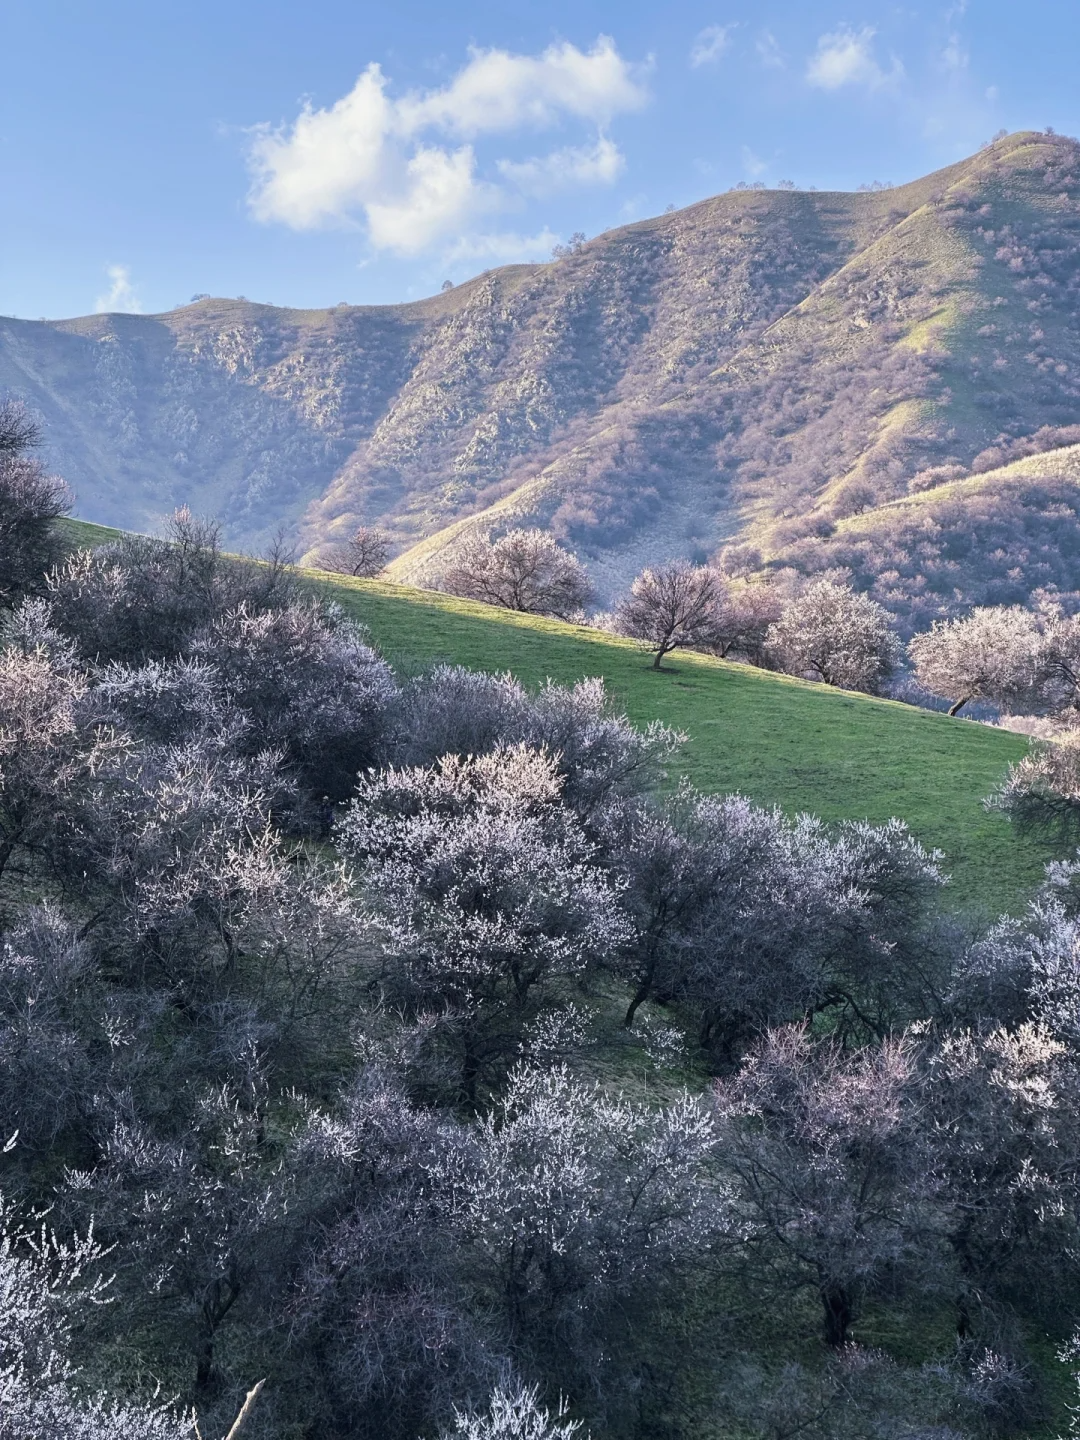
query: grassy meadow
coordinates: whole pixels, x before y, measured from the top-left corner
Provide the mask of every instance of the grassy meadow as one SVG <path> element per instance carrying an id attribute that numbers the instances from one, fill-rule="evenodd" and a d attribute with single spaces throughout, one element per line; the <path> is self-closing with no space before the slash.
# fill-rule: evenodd
<path id="1" fill-rule="evenodd" d="M 905 819 L 924 843 L 943 849 L 958 903 L 993 911 L 1019 908 L 1040 877 L 1049 852 L 1042 845 L 1018 838 L 1006 820 L 983 810 L 982 800 L 1027 747 L 1024 738 L 983 725 L 680 651 L 666 658 L 662 672 L 652 670 L 651 656 L 635 643 L 593 630 L 392 584 L 324 576 L 335 598 L 367 626 L 375 643 L 402 672 L 445 661 L 493 672 L 510 671 L 529 684 L 602 675 L 619 706 L 639 725 L 659 718 L 688 736 L 677 767 L 704 791 L 740 791 L 758 802 L 835 819 Z"/>

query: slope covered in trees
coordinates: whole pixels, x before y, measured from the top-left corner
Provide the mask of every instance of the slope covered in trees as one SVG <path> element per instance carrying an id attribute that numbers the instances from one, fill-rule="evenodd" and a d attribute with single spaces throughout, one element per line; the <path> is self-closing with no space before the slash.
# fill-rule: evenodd
<path id="1" fill-rule="evenodd" d="M 327 574 L 318 577 L 324 593 L 365 626 L 382 653 L 404 674 L 435 664 L 453 664 L 493 674 L 510 673 L 534 689 L 549 679 L 568 685 L 599 674 L 635 726 L 661 721 L 687 736 L 674 771 L 708 793 L 740 792 L 762 805 L 780 805 L 789 815 L 805 811 L 831 820 L 903 818 L 925 845 L 945 851 L 958 905 L 972 904 L 986 911 L 1023 906 L 1051 852 L 1036 839 L 1018 837 L 1000 815 L 988 814 L 980 802 L 1027 749 L 1024 737 L 869 696 L 847 693 L 685 650 L 667 658 L 662 674 L 652 670 L 652 658 L 636 643 L 602 631 L 396 584 Z M 117 532 L 66 520 L 63 528 L 76 543 L 91 545 L 117 538 Z"/>
<path id="2" fill-rule="evenodd" d="M 961 613 L 971 606 L 1025 604 L 1039 591 L 1072 607 L 1080 581 L 1080 445 L 1073 444 L 1042 452 L 876 506 L 813 535 L 776 547 L 768 568 L 792 567 L 805 574 L 838 568 L 849 570 L 853 582 L 895 613 L 908 632 L 926 629 L 932 621 Z"/>
<path id="3" fill-rule="evenodd" d="M 0 1438 L 224 1435 L 237 1415 L 260 1440 L 705 1440 L 732 1434 L 751 1440 L 992 1440 L 1069 1426 L 1061 1392 L 1080 1347 L 1080 1016 L 1078 860 L 1064 859 L 1012 919 L 946 907 L 947 864 L 899 819 L 827 821 L 676 783 L 684 739 L 665 723 L 631 723 L 603 681 L 524 683 L 482 668 L 498 625 L 524 665 L 606 655 L 614 679 L 704 694 L 717 727 L 705 751 L 719 764 L 739 732 L 765 754 L 768 724 L 733 723 L 737 670 L 696 659 L 657 673 L 638 647 L 537 617 L 355 580 L 320 592 L 301 571 L 222 555 L 213 528 L 179 511 L 164 540 L 129 535 L 66 556 L 0 609 L 0 1136 Z M 871 773 L 909 778 L 897 716 L 916 723 L 939 788 L 964 760 L 980 728 L 762 674 L 756 695 L 811 701 L 776 717 L 826 729 L 850 703 Z M 390 633 L 413 634 L 411 665 L 387 663 L 348 608 Z M 429 662 L 452 639 L 488 650 L 480 668 Z"/>
<path id="4" fill-rule="evenodd" d="M 586 559 L 603 599 L 622 589 L 645 564 L 681 556 L 699 560 L 723 541 L 753 545 L 771 562 L 845 541 L 850 517 L 1012 458 L 1017 446 L 1072 443 L 1080 392 L 1077 255 L 1080 244 L 1080 148 L 1064 136 L 1011 135 L 952 168 L 892 190 L 858 194 L 738 191 L 603 235 L 550 264 L 504 268 L 415 305 L 298 312 L 240 301 L 204 300 L 161 316 L 101 316 L 58 323 L 0 320 L 0 386 L 29 402 L 46 420 L 55 462 L 72 484 L 85 518 L 145 530 L 179 501 L 222 517 L 230 542 L 252 545 L 286 522 L 310 547 L 345 541 L 360 523 L 387 528 L 399 551 L 392 574 L 414 580 L 452 563 L 454 547 L 474 531 L 541 525 Z M 960 588 L 974 584 L 987 556 L 976 547 L 958 566 Z M 898 609 L 919 607 L 903 584 L 892 592 Z"/>

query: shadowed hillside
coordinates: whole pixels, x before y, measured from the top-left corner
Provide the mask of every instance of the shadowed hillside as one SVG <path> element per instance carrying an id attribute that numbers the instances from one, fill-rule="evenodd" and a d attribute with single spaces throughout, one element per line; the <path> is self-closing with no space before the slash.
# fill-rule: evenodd
<path id="1" fill-rule="evenodd" d="M 859 194 L 739 191 L 602 235 L 553 264 L 506 267 L 419 304 L 303 312 L 211 299 L 157 317 L 105 316 L 49 324 L 0 320 L 0 387 L 26 399 L 45 419 L 56 466 L 72 480 L 83 517 L 142 530 L 179 501 L 221 515 L 232 543 L 254 545 L 285 523 L 311 548 L 364 522 L 386 525 L 401 547 L 393 577 L 424 581 L 467 528 L 540 523 L 580 550 L 606 596 L 648 561 L 679 553 L 701 557 L 724 541 L 749 541 L 769 562 L 849 567 L 899 608 L 935 614 L 912 590 L 859 559 L 860 538 L 895 523 L 888 504 L 917 490 L 919 513 L 953 516 L 986 496 L 985 482 L 951 484 L 1033 433 L 1072 425 L 1080 415 L 1080 328 L 1076 319 L 1080 232 L 1080 145 L 1062 137 L 1027 134 L 1003 138 L 971 159 L 896 190 Z M 967 560 L 950 556 L 950 589 L 978 593 L 979 541 Z M 1051 581 L 1072 589 L 1079 578 L 1065 549 Z M 1018 591 L 1049 583 L 1045 564 L 1028 578 L 1021 558 Z"/>

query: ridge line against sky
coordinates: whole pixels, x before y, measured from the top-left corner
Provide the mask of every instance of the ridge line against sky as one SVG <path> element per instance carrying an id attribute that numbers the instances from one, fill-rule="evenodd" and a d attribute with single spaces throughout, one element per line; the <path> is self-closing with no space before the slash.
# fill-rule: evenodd
<path id="1" fill-rule="evenodd" d="M 574 230 L 592 234 L 748 182 L 853 189 L 861 183 L 905 181 L 961 158 L 1000 129 L 1080 127 L 1072 76 L 1080 42 L 1080 8 L 1063 0 L 1031 0 L 1022 13 L 998 0 L 915 6 L 796 3 L 716 5 L 680 0 L 665 7 L 554 0 L 541 17 L 524 5 L 465 2 L 453 15 L 425 0 L 363 12 L 341 1 L 234 0 L 227 8 L 191 0 L 183 14 L 151 14 L 134 0 L 102 0 L 92 16 L 66 0 L 12 0 L 6 30 L 21 63 L 0 101 L 0 165 L 10 208 L 0 239 L 0 313 L 37 318 L 99 311 L 160 312 L 206 292 L 301 306 L 408 301 L 497 264 L 545 259 Z"/>

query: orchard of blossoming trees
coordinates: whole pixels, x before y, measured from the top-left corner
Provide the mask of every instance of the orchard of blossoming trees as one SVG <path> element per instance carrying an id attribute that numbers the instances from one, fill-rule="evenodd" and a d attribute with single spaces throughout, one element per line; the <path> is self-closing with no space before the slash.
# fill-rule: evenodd
<path id="1" fill-rule="evenodd" d="M 166 540 L 131 539 L 63 557 L 52 552 L 59 496 L 35 469 L 9 410 L 0 482 L 35 513 L 5 534 L 0 684 L 0 1438 L 236 1436 L 341 1440 L 680 1440 L 701 1436 L 989 1436 L 1025 1432 L 1047 1416 L 1046 1355 L 1080 1323 L 1080 902 L 1074 862 L 1057 865 L 1026 916 L 981 928 L 939 908 L 945 865 L 897 823 L 830 825 L 663 783 L 680 739 L 662 726 L 633 730 L 596 681 L 529 692 L 514 680 L 446 667 L 396 676 L 352 623 L 286 568 L 226 559 L 210 528 L 178 515 Z M 815 625 L 828 610 L 894 664 L 874 614 L 840 589 L 805 601 Z M 792 621 L 743 608 L 743 633 L 796 647 Z M 829 666 L 816 640 L 792 664 Z"/>

